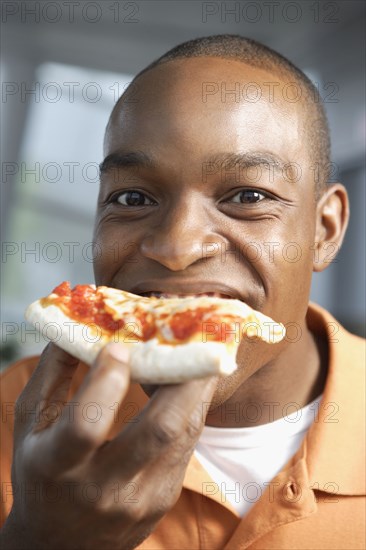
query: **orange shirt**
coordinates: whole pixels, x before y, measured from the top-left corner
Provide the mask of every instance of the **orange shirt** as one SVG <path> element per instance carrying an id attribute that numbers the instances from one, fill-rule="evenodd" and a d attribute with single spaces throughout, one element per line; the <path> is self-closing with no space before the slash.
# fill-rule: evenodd
<path id="1" fill-rule="evenodd" d="M 145 549 L 245 549 L 307 549 L 365 549 L 365 368 L 365 341 L 349 333 L 330 315 L 318 306 L 309 305 L 308 323 L 312 331 L 325 334 L 329 343 L 329 364 L 327 380 L 318 414 L 298 452 L 272 481 L 267 490 L 243 519 L 239 517 L 194 456 L 188 466 L 180 498 L 171 511 L 160 521 L 155 530 L 138 548 Z M 2 414 L 1 475 L 2 509 L 3 518 L 8 514 L 12 503 L 10 477 L 14 402 L 28 380 L 39 359 L 31 358 L 16 363 L 3 373 L 1 388 Z M 120 423 L 116 424 L 115 433 L 143 407 L 147 399 L 140 387 L 134 383 L 119 411 Z M 87 366 L 80 364 L 74 377 L 70 396 L 75 392 L 87 371 Z"/>

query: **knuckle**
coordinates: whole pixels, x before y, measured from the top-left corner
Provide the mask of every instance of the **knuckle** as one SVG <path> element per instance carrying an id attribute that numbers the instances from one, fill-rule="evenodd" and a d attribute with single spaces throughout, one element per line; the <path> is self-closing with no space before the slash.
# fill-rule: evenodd
<path id="1" fill-rule="evenodd" d="M 202 428 L 202 416 L 198 409 L 191 414 L 187 419 L 185 412 L 171 405 L 163 411 L 154 415 L 149 421 L 146 431 L 146 436 L 151 443 L 155 446 L 173 446 L 178 449 L 186 447 L 186 441 L 190 442 L 196 440 L 200 433 Z"/>
<path id="2" fill-rule="evenodd" d="M 172 500 L 168 499 L 162 499 L 158 496 L 155 498 L 147 498 L 141 499 L 137 502 L 126 506 L 124 510 L 124 514 L 127 520 L 134 525 L 143 524 L 154 524 L 160 520 L 174 505 L 177 499 Z"/>
<path id="3" fill-rule="evenodd" d="M 156 417 L 151 423 L 149 432 L 149 436 L 152 441 L 159 445 L 163 445 L 164 446 L 172 444 L 181 436 L 181 427 L 176 418 L 165 414 Z"/>
<path id="4" fill-rule="evenodd" d="M 60 434 L 59 440 L 62 442 L 67 442 L 67 447 L 71 448 L 75 446 L 86 451 L 93 448 L 96 443 L 96 438 L 94 433 L 92 427 L 86 424 L 81 422 L 69 423 L 63 422 L 60 426 Z"/>
<path id="5" fill-rule="evenodd" d="M 197 439 L 200 434 L 201 433 L 203 424 L 202 419 L 201 411 L 200 410 L 196 410 L 190 417 L 188 420 L 186 430 L 188 435 L 190 439 Z"/>
<path id="6" fill-rule="evenodd" d="M 154 511 L 154 515 L 158 518 L 163 516 L 170 510 L 171 510 L 178 500 L 181 492 L 181 482 L 177 483 L 175 476 L 173 482 L 166 487 L 164 487 L 164 491 L 159 494 L 156 500 Z"/>
<path id="7" fill-rule="evenodd" d="M 140 523 L 145 522 L 148 516 L 151 516 L 146 506 L 141 502 L 139 502 L 125 507 L 124 514 L 128 522 L 135 525 Z M 151 503 L 150 506 L 151 508 Z"/>

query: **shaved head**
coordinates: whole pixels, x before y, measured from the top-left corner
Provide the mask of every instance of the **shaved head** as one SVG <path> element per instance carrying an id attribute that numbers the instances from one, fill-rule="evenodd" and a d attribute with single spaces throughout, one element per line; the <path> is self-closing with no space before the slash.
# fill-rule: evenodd
<path id="1" fill-rule="evenodd" d="M 321 196 L 327 187 L 330 167 L 330 140 L 328 124 L 321 98 L 317 89 L 308 77 L 299 69 L 284 57 L 270 48 L 254 40 L 237 35 L 216 35 L 195 39 L 181 44 L 170 50 L 137 74 L 130 86 L 134 85 L 143 74 L 163 64 L 178 60 L 200 57 L 215 57 L 225 59 L 235 59 L 248 65 L 272 72 L 288 84 L 288 89 L 293 88 L 297 89 L 297 97 L 289 94 L 286 101 L 293 103 L 300 101 L 303 107 L 303 120 L 306 144 L 313 167 L 316 200 Z M 117 103 L 115 109 L 120 106 L 128 92 L 129 87 Z"/>

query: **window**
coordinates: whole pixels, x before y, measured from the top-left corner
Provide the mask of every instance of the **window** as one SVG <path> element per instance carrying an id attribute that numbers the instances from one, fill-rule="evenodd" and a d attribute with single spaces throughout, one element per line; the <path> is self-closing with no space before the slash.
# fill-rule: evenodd
<path id="1" fill-rule="evenodd" d="M 15 199 L 10 206 L 10 224 L 7 242 L 3 243 L 3 266 L 2 341 L 8 361 L 22 354 L 38 353 L 44 346 L 44 340 L 28 330 L 23 317 L 26 305 L 48 292 L 63 280 L 70 280 L 72 284 L 93 282 L 92 259 L 92 238 L 93 222 L 99 182 L 98 165 L 102 159 L 103 134 L 111 111 L 116 101 L 133 77 L 52 63 L 39 66 L 33 84 L 23 88 L 22 93 L 29 102 L 26 121 L 15 181 Z"/>

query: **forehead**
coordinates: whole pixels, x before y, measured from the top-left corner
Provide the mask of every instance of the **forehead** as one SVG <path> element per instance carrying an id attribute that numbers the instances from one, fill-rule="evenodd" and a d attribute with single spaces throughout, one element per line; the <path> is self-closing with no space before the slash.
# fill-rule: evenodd
<path id="1" fill-rule="evenodd" d="M 291 161 L 300 154 L 304 154 L 304 109 L 301 101 L 293 101 L 295 90 L 290 78 L 261 68 L 251 66 L 236 60 L 207 57 L 169 61 L 148 71 L 138 78 L 128 92 L 117 105 L 112 115 L 105 139 L 105 155 L 124 148 L 153 149 L 159 154 L 179 145 L 181 152 L 196 156 L 203 151 L 215 152 L 219 149 L 237 152 L 248 152 L 260 150 L 284 156 L 284 160 Z"/>

